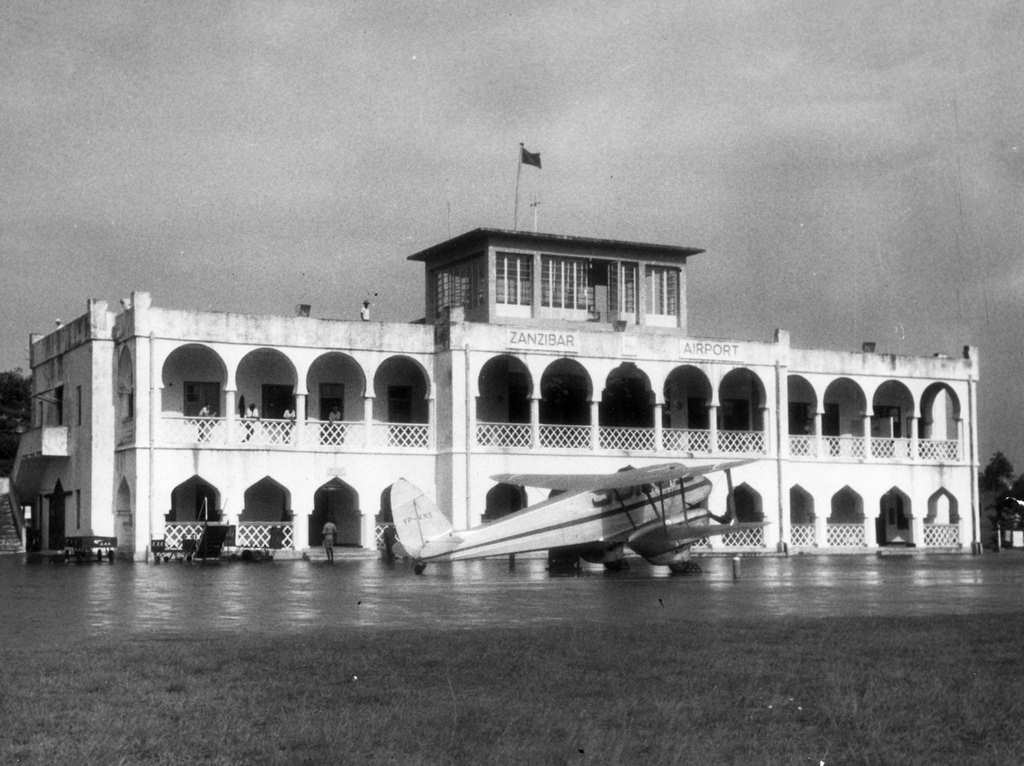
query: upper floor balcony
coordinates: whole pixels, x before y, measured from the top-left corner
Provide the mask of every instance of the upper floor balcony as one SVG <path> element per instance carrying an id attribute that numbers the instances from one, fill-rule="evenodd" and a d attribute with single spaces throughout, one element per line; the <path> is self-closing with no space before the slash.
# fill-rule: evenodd
<path id="1" fill-rule="evenodd" d="M 278 418 L 233 419 L 216 417 L 193 417 L 164 415 L 160 420 L 156 443 L 161 445 L 266 449 L 297 449 L 331 451 L 384 450 L 428 450 L 433 448 L 433 431 L 427 423 L 394 423 L 308 420 L 304 422 Z"/>

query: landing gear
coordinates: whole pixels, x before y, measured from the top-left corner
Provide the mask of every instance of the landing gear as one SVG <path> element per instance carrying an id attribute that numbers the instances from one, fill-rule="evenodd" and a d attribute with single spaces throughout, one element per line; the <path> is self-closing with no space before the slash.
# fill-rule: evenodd
<path id="1" fill-rule="evenodd" d="M 417 561 L 413 567 L 414 574 L 418 575 L 422 575 L 424 571 L 426 566 L 425 562 Z"/>
<path id="2" fill-rule="evenodd" d="M 603 562 L 604 569 L 609 572 L 618 572 L 629 568 L 629 565 L 627 561 L 623 559 L 618 559 L 614 560 Z"/>

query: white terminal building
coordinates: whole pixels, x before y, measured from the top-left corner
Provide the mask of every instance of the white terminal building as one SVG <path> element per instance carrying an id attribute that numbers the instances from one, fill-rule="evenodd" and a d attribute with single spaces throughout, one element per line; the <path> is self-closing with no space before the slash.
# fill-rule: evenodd
<path id="1" fill-rule="evenodd" d="M 105 301 L 89 300 L 86 314 L 30 342 L 34 422 L 22 439 L 10 486 L 37 548 L 59 550 L 66 535 L 116 535 L 119 554 L 146 561 L 158 540 L 173 548 L 206 520 L 235 524 L 237 547 L 300 553 L 319 544 L 325 519 L 336 521 L 341 545 L 373 549 L 389 514 L 387 487 L 402 476 L 434 495 L 457 529 L 480 524 L 545 498 L 547 490 L 494 483 L 498 473 L 600 473 L 670 461 L 696 465 L 747 457 L 754 461 L 733 471 L 738 519 L 769 522 L 697 545 L 708 552 L 852 552 L 904 544 L 935 551 L 970 550 L 978 544 L 977 352 L 915 357 L 877 353 L 869 343 L 854 351 L 793 348 L 784 330 L 765 340 L 693 337 L 687 326 L 686 260 L 703 252 L 696 248 L 478 228 L 410 256 L 425 269 L 425 320 L 408 324 L 309 317 L 305 306 L 294 317 L 187 311 L 154 305 L 148 292 L 136 292 L 115 312 Z M 715 474 L 711 510 L 726 510 L 725 476 Z"/>

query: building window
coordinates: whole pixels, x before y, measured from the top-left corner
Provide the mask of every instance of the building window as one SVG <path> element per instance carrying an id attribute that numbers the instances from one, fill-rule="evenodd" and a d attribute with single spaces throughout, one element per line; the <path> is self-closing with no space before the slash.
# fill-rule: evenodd
<path id="1" fill-rule="evenodd" d="M 496 289 L 495 302 L 498 304 L 527 306 L 532 304 L 532 256 L 528 255 L 498 252 L 496 256 Z"/>
<path id="2" fill-rule="evenodd" d="M 550 308 L 587 310 L 592 302 L 588 280 L 588 265 L 586 259 L 560 257 L 544 255 L 542 259 L 542 306 Z"/>
<path id="3" fill-rule="evenodd" d="M 76 424 L 81 427 L 82 424 L 83 417 L 82 408 L 82 388 L 80 385 L 76 387 Z"/>
<path id="4" fill-rule="evenodd" d="M 678 316 L 678 284 L 679 274 L 677 269 L 666 267 L 648 266 L 646 271 L 648 284 L 647 299 L 647 313 L 654 315 Z"/>
<path id="5" fill-rule="evenodd" d="M 81 530 L 81 493 L 80 489 L 76 489 L 75 492 L 76 520 L 76 530 Z"/>
<path id="6" fill-rule="evenodd" d="M 636 263 L 620 262 L 609 264 L 609 301 L 611 310 L 623 314 L 635 314 L 636 310 L 638 289 L 637 282 L 638 267 Z"/>
<path id="7" fill-rule="evenodd" d="M 484 282 L 480 258 L 475 259 L 444 269 L 436 271 L 434 275 L 435 303 L 437 314 L 447 307 L 458 307 L 473 308 L 483 304 L 484 291 L 483 286 Z"/>

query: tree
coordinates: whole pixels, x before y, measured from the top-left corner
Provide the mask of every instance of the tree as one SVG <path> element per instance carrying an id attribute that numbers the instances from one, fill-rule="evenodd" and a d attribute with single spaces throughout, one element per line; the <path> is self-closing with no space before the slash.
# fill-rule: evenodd
<path id="1" fill-rule="evenodd" d="M 979 477 L 979 486 L 982 491 L 991 492 L 1004 492 L 1010 488 L 1015 475 L 1013 466 L 1001 451 L 996 451 Z"/>
<path id="2" fill-rule="evenodd" d="M 0 476 L 8 474 L 16 454 L 21 431 L 30 423 L 31 378 L 18 367 L 13 370 L 0 372 Z"/>

